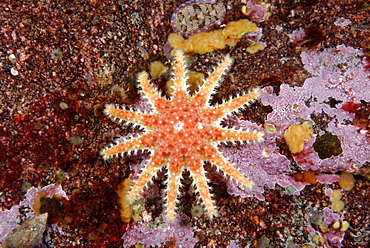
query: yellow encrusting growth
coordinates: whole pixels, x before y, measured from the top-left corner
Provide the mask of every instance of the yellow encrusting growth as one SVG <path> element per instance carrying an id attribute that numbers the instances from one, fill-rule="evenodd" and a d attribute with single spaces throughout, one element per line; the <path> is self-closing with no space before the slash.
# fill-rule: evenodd
<path id="1" fill-rule="evenodd" d="M 253 44 L 246 49 L 247 52 L 251 54 L 254 54 L 264 49 L 266 47 L 263 44 L 259 43 L 255 43 Z"/>
<path id="2" fill-rule="evenodd" d="M 330 208 L 334 211 L 337 212 L 342 211 L 345 206 L 344 202 L 341 200 L 342 196 L 341 192 L 337 190 L 333 190 L 330 196 L 330 200 L 331 204 Z"/>
<path id="3" fill-rule="evenodd" d="M 353 174 L 345 172 L 342 172 L 340 175 L 339 184 L 342 189 L 348 191 L 352 189 L 354 187 L 355 181 Z"/>
<path id="4" fill-rule="evenodd" d="M 118 200 L 120 207 L 120 212 L 122 220 L 126 223 L 128 223 L 132 220 L 133 216 L 133 215 L 130 203 L 129 202 L 127 199 L 127 193 L 129 192 L 130 186 L 131 188 L 134 184 L 130 179 L 126 178 L 125 180 L 121 182 L 118 186 L 117 195 L 118 193 Z"/>
<path id="5" fill-rule="evenodd" d="M 304 146 L 304 142 L 309 140 L 310 139 L 312 134 L 313 134 L 312 123 L 309 121 L 305 121 L 301 124 L 298 124 L 290 126 L 284 133 L 284 138 L 288 146 L 290 151 L 293 153 L 298 153 L 302 151 Z"/>
<path id="6" fill-rule="evenodd" d="M 168 40 L 169 44 L 175 49 L 182 49 L 186 53 L 199 53 L 201 54 L 211 52 L 217 50 L 223 49 L 227 46 L 234 47 L 240 40 L 244 34 L 258 31 L 258 28 L 256 24 L 246 19 L 242 19 L 237 21 L 229 22 L 224 29 L 217 30 L 209 32 L 203 32 L 196 34 L 192 36 L 185 40 L 181 35 L 173 33 L 169 35 Z"/>
<path id="7" fill-rule="evenodd" d="M 343 222 L 342 220 L 340 231 L 343 232 L 347 231 L 350 226 L 349 222 L 345 220 Z"/>
<path id="8" fill-rule="evenodd" d="M 162 74 L 166 73 L 167 69 L 163 64 L 162 62 L 158 61 L 154 61 L 150 63 L 149 67 L 150 75 L 152 79 L 156 79 L 160 78 Z"/>
<path id="9" fill-rule="evenodd" d="M 217 209 L 212 199 L 203 165 L 203 161 L 208 161 L 233 179 L 246 189 L 251 189 L 254 184 L 234 167 L 217 149 L 218 143 L 226 141 L 263 141 L 263 134 L 256 131 L 244 131 L 225 129 L 218 124 L 219 120 L 229 113 L 255 100 L 260 94 L 259 88 L 252 90 L 248 93 L 233 99 L 215 107 L 209 106 L 210 96 L 233 61 L 228 54 L 216 69 L 211 73 L 197 92 L 193 95 L 188 92 L 185 60 L 183 50 L 174 50 L 175 63 L 174 67 L 173 92 L 170 100 L 163 98 L 149 82 L 147 73 L 143 72 L 138 75 L 138 80 L 142 89 L 141 93 L 150 103 L 154 110 L 150 113 L 144 113 L 120 109 L 110 104 L 106 105 L 104 113 L 114 119 L 124 120 L 143 126 L 146 130 L 142 136 L 130 139 L 118 144 L 106 148 L 100 152 L 104 159 L 137 150 L 146 149 L 151 152 L 151 157 L 127 195 L 127 200 L 131 205 L 139 198 L 140 194 L 160 169 L 166 166 L 167 174 L 167 184 L 165 208 L 167 221 L 175 221 L 179 190 L 183 171 L 188 169 L 194 180 L 195 187 L 210 219 L 217 215 Z"/>

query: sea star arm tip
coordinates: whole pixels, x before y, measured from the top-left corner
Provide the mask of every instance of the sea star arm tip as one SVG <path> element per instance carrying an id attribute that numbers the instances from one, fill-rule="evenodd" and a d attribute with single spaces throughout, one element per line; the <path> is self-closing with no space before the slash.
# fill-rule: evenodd
<path id="1" fill-rule="evenodd" d="M 175 210 L 177 205 L 179 201 L 178 197 L 180 193 L 179 189 L 181 184 L 182 166 L 178 164 L 180 162 L 170 162 L 168 168 L 167 178 L 166 201 L 166 218 L 168 222 L 173 222 L 176 218 L 176 212 Z"/>
<path id="2" fill-rule="evenodd" d="M 148 184 L 156 174 L 164 165 L 165 161 L 163 157 L 154 153 L 137 180 L 136 181 L 134 185 L 129 192 L 127 198 L 130 204 L 133 204 L 137 198 L 139 198 L 141 192 Z"/>
<path id="3" fill-rule="evenodd" d="M 246 177 L 236 168 L 229 162 L 227 160 L 223 155 L 219 153 L 215 154 L 215 153 L 211 151 L 214 149 L 215 151 L 215 148 L 209 149 L 207 152 L 211 154 L 206 154 L 207 158 L 207 160 L 211 162 L 212 164 L 216 165 L 217 168 L 222 171 L 227 175 L 229 176 L 246 189 L 251 190 L 255 184 L 254 183 L 254 182 L 250 180 Z"/>
<path id="4" fill-rule="evenodd" d="M 229 113 L 237 110 L 242 107 L 246 105 L 247 106 L 254 102 L 255 101 L 260 97 L 261 93 L 258 87 L 253 89 L 246 94 L 240 96 L 229 100 L 215 107 L 209 109 L 208 112 L 209 113 L 216 119 L 222 118 L 223 117 Z"/>
<path id="5" fill-rule="evenodd" d="M 165 100 L 160 95 L 158 91 L 154 86 L 150 84 L 149 78 L 149 74 L 147 72 L 143 71 L 138 74 L 138 81 L 141 87 L 141 89 L 140 93 L 142 94 L 143 98 L 147 99 L 149 102 L 154 108 L 156 110 L 162 105 L 164 104 Z"/>
<path id="6" fill-rule="evenodd" d="M 192 177 L 193 177 L 196 188 L 197 193 L 198 192 L 204 206 L 206 210 L 208 217 L 211 219 L 216 216 L 218 216 L 218 212 L 212 199 L 212 196 L 209 190 L 207 177 L 206 177 L 204 169 L 202 165 L 203 163 L 204 162 L 199 159 L 196 158 L 190 162 L 189 167 L 190 172 Z"/>
<path id="7" fill-rule="evenodd" d="M 221 128 L 222 127 L 218 128 L 215 128 L 212 130 L 214 134 L 213 135 L 213 140 L 218 142 L 235 141 L 245 142 L 249 143 L 249 141 L 263 141 L 263 139 L 264 133 L 256 131 L 257 130 L 249 131 L 250 130 L 244 131 L 236 130 Z"/>
<path id="8" fill-rule="evenodd" d="M 229 56 L 231 55 L 226 55 L 220 64 L 216 67 L 214 71 L 210 73 L 208 77 L 204 82 L 202 86 L 199 90 L 194 96 L 193 99 L 198 102 L 199 102 L 199 105 L 208 105 L 208 101 L 210 97 L 210 96 L 218 85 L 222 78 L 222 77 L 230 67 L 233 62 L 233 59 Z"/>
<path id="9" fill-rule="evenodd" d="M 119 107 L 112 104 L 106 104 L 104 111 L 104 114 L 114 120 L 119 120 L 119 122 L 123 122 L 127 121 L 136 124 L 144 126 L 148 126 L 149 122 L 148 121 L 149 119 L 154 117 L 154 115 L 145 113 L 142 113 L 138 111 L 133 111 L 120 109 Z"/>
<path id="10" fill-rule="evenodd" d="M 141 136 L 137 138 L 132 138 L 123 142 L 115 144 L 112 144 L 102 150 L 100 153 L 102 155 L 104 160 L 106 160 L 114 156 L 116 156 L 130 152 L 134 152 L 140 150 L 146 150 L 151 148 L 153 144 L 154 140 L 153 138 L 152 140 L 152 135 L 149 133 Z"/>

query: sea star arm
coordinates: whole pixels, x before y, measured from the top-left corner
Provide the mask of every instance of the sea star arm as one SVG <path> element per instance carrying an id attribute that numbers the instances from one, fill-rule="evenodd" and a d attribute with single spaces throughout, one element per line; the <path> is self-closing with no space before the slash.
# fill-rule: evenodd
<path id="1" fill-rule="evenodd" d="M 122 121 L 129 121 L 129 122 L 145 126 L 148 126 L 150 118 L 153 118 L 154 115 L 145 113 L 140 113 L 132 111 L 119 109 L 119 108 L 112 104 L 107 104 L 105 107 L 104 113 L 108 116 L 113 119 L 118 119 Z"/>
<path id="2" fill-rule="evenodd" d="M 194 179 L 195 184 L 200 196 L 207 211 L 207 215 L 208 215 L 211 220 L 213 217 L 218 215 L 218 212 L 213 202 L 211 195 L 209 191 L 209 188 L 207 180 L 203 166 L 203 162 L 199 159 L 195 158 L 189 162 L 189 168 L 191 175 Z"/>
<path id="3" fill-rule="evenodd" d="M 114 145 L 113 145 L 102 150 L 100 153 L 103 157 L 105 160 L 109 158 L 114 156 L 118 156 L 118 154 L 122 154 L 133 150 L 147 149 L 153 146 L 154 140 L 153 141 L 153 136 L 149 133 L 141 136 L 137 138 L 133 138 L 124 142 Z"/>
<path id="4" fill-rule="evenodd" d="M 144 71 L 138 74 L 138 80 L 142 89 L 141 92 L 149 101 L 154 108 L 157 109 L 164 105 L 166 105 L 166 100 L 161 97 L 156 89 L 150 83 L 148 77 L 149 79 L 149 76 L 147 72 Z"/>
<path id="5" fill-rule="evenodd" d="M 252 102 L 257 99 L 260 95 L 261 94 L 259 88 L 254 88 L 253 90 L 246 94 L 235 98 L 215 107 L 208 109 L 207 111 L 212 117 L 213 115 L 213 120 L 216 120 L 228 113 L 232 112 L 243 106 Z"/>
<path id="6" fill-rule="evenodd" d="M 166 217 L 167 221 L 172 222 L 175 220 L 175 212 L 176 204 L 178 200 L 177 197 L 179 193 L 180 182 L 182 170 L 182 166 L 181 162 L 177 159 L 171 159 L 168 164 L 168 169 L 167 190 L 166 211 Z"/>
<path id="7" fill-rule="evenodd" d="M 210 99 L 210 96 L 214 91 L 222 77 L 230 66 L 232 64 L 233 60 L 229 55 L 226 55 L 223 60 L 209 76 L 202 86 L 199 91 L 195 94 L 193 99 L 197 102 L 199 106 L 208 106 L 208 99 Z"/>
<path id="8" fill-rule="evenodd" d="M 187 87 L 186 82 L 187 80 L 185 63 L 185 59 L 183 50 L 179 49 L 175 49 L 173 53 L 175 59 L 174 72 L 173 99 L 179 99 L 184 97 L 187 96 Z"/>
<path id="9" fill-rule="evenodd" d="M 207 160 L 214 164 L 217 168 L 222 170 L 225 174 L 229 175 L 231 178 L 235 180 L 245 188 L 247 189 L 251 189 L 255 184 L 240 173 L 238 169 L 237 169 L 229 162 L 213 147 L 207 147 L 209 148 L 205 150 L 205 155 L 207 158 Z"/>
<path id="10" fill-rule="evenodd" d="M 138 197 L 139 197 L 140 193 L 144 188 L 147 184 L 149 182 L 151 182 L 151 180 L 160 169 L 164 166 L 165 160 L 164 156 L 156 153 L 154 153 L 148 163 L 143 170 L 138 179 L 135 183 L 134 185 L 131 189 L 127 197 L 128 200 L 131 205 Z"/>
<path id="11" fill-rule="evenodd" d="M 224 142 L 225 141 L 262 141 L 263 139 L 263 134 L 262 132 L 258 132 L 255 130 L 251 131 L 247 131 L 233 130 L 221 128 L 212 128 L 213 136 L 212 136 L 214 141 Z"/>

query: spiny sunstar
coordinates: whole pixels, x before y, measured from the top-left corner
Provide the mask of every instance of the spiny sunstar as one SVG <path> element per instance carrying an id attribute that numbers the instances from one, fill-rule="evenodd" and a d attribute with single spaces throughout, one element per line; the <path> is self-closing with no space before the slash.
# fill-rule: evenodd
<path id="1" fill-rule="evenodd" d="M 217 215 L 217 210 L 212 200 L 205 172 L 203 167 L 204 161 L 209 161 L 219 169 L 235 180 L 246 189 L 251 189 L 254 183 L 245 177 L 218 151 L 217 146 L 220 142 L 233 141 L 262 141 L 263 133 L 227 129 L 220 126 L 220 120 L 228 114 L 249 103 L 259 97 L 260 93 L 258 89 L 254 89 L 248 93 L 230 100 L 218 106 L 209 106 L 209 100 L 223 75 L 233 61 L 228 54 L 220 64 L 209 76 L 198 91 L 192 97 L 188 92 L 186 82 L 187 81 L 184 55 L 182 50 L 174 50 L 174 80 L 173 93 L 170 100 L 161 97 L 157 90 L 149 83 L 148 73 L 144 72 L 139 73 L 138 78 L 143 94 L 155 110 L 150 113 L 137 112 L 133 110 L 123 110 L 111 104 L 107 104 L 104 113 L 111 118 L 122 120 L 141 125 L 146 129 L 143 135 L 106 148 L 100 152 L 104 159 L 135 150 L 150 150 L 152 156 L 127 196 L 128 201 L 132 204 L 155 175 L 162 167 L 167 166 L 166 215 L 167 221 L 174 221 L 176 205 L 178 201 L 180 182 L 183 170 L 187 169 L 194 179 L 194 183 L 210 219 Z"/>

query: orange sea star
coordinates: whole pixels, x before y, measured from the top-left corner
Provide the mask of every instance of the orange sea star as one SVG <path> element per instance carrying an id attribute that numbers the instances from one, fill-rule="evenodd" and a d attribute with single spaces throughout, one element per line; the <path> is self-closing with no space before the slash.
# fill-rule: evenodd
<path id="1" fill-rule="evenodd" d="M 181 176 L 184 169 L 189 170 L 201 199 L 210 218 L 217 215 L 217 210 L 212 200 L 203 166 L 204 161 L 209 161 L 248 190 L 255 184 L 245 177 L 217 150 L 217 146 L 220 142 L 231 141 L 262 141 L 263 133 L 228 129 L 221 127 L 219 123 L 222 118 L 246 104 L 258 98 L 260 94 L 259 89 L 254 89 L 248 93 L 237 97 L 217 106 L 209 106 L 209 99 L 225 72 L 232 63 L 232 59 L 228 54 L 216 69 L 211 73 L 202 86 L 192 97 L 189 93 L 186 84 L 187 80 L 184 55 L 182 50 L 175 50 L 174 79 L 173 93 L 170 100 L 163 98 L 149 82 L 148 73 L 144 72 L 139 73 L 138 78 L 143 94 L 151 104 L 154 110 L 150 114 L 131 110 L 123 110 L 111 104 L 106 104 L 105 114 L 114 119 L 125 120 L 142 126 L 146 129 L 143 135 L 106 148 L 100 152 L 104 159 L 134 150 L 149 149 L 152 156 L 128 194 L 127 198 L 131 204 L 139 197 L 140 193 L 152 178 L 163 166 L 167 167 L 166 215 L 167 221 L 174 221 Z"/>

